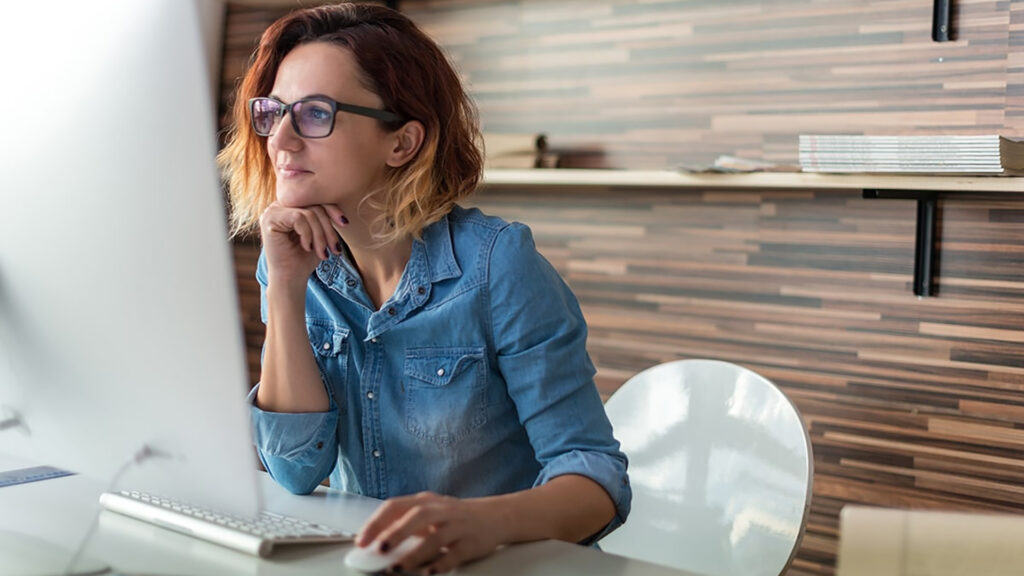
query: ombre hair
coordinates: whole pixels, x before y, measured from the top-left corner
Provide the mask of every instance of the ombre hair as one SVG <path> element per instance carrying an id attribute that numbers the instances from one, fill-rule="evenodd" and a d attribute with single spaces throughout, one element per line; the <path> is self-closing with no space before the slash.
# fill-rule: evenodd
<path id="1" fill-rule="evenodd" d="M 232 206 L 231 219 L 232 236 L 256 230 L 261 213 L 276 199 L 276 177 L 266 150 L 266 138 L 256 135 L 251 126 L 247 101 L 251 98 L 270 95 L 281 60 L 297 46 L 314 42 L 332 43 L 350 51 L 359 66 L 362 84 L 381 98 L 383 107 L 406 119 L 417 119 L 425 128 L 424 141 L 414 157 L 401 167 L 386 169 L 384 187 L 372 192 L 365 201 L 380 213 L 369 229 L 381 245 L 409 237 L 420 238 L 422 229 L 446 215 L 457 202 L 471 194 L 479 184 L 483 162 L 477 112 L 458 76 L 437 44 L 404 15 L 382 6 L 349 3 L 298 10 L 279 19 L 264 32 L 235 96 L 226 144 L 217 158 L 228 186 Z M 383 130 L 394 131 L 404 125 L 405 121 L 379 122 Z"/>

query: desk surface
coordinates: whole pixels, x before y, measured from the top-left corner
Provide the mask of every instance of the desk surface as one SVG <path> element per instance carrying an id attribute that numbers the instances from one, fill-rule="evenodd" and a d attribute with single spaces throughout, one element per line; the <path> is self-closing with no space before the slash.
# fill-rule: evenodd
<path id="1" fill-rule="evenodd" d="M 267 559 L 259 559 L 116 514 L 104 511 L 100 515 L 97 530 L 85 551 L 126 573 L 191 575 L 228 574 L 276 575 L 281 574 L 348 574 L 342 560 L 352 544 L 282 547 Z M 73 549 L 86 532 L 98 508 L 98 496 L 104 489 L 102 483 L 79 475 L 0 488 L 0 530 L 10 530 L 44 539 Z M 543 541 L 504 548 L 488 558 L 457 570 L 457 574 L 520 575 L 558 575 L 681 576 L 683 572 L 563 542 Z M 260 475 L 267 509 L 355 531 L 380 503 L 376 500 L 321 488 L 310 496 L 294 496 L 279 487 L 267 476 Z M 21 467 L 27 464 L 0 456 L 0 471 Z"/>
<path id="2" fill-rule="evenodd" d="M 684 173 L 666 170 L 535 169 L 529 170 L 511 170 L 498 169 L 485 171 L 484 185 L 493 186 L 559 187 L 577 186 L 582 187 L 644 187 L 667 188 L 748 189 L 887 189 L 966 192 L 1024 192 L 1024 177 L 1016 176 L 911 175 L 893 174 L 837 174 L 766 172 L 748 173 Z"/>

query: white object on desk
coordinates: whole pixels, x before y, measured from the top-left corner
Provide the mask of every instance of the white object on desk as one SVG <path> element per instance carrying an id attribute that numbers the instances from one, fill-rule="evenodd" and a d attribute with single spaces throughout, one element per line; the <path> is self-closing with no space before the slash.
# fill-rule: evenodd
<path id="1" fill-rule="evenodd" d="M 839 549 L 837 560 L 837 576 L 1018 576 L 1024 572 L 1024 515 L 891 509 L 846 505 L 840 515 Z"/>
<path id="2" fill-rule="evenodd" d="M 45 98 L 34 103 L 55 113 L 33 119 L 17 114 L 3 127 L 9 139 L 22 142 L 36 134 L 62 134 L 48 141 L 43 155 L 31 146 L 16 146 L 0 156 L 0 205 L 18 208 L 0 210 L 0 416 L 10 427 L 0 432 L 0 451 L 69 470 L 132 489 L 158 493 L 244 515 L 254 515 L 259 508 L 249 410 L 243 397 L 247 386 L 244 339 L 215 158 L 216 125 L 204 84 L 207 80 L 197 0 L 98 0 L 88 2 L 16 3 L 0 22 L 0 53 L 9 54 L 38 41 L 38 32 L 19 23 L 45 17 L 51 37 L 47 49 L 10 59 L 12 77 L 21 78 Z M 70 81 L 75 87 L 75 106 L 49 105 Z M 62 246 L 60 274 L 53 272 L 51 246 Z M 43 224 L 50 229 L 46 244 L 35 241 Z M 82 22 L 89 19 L 91 35 L 80 35 Z M 160 221 L 159 241 L 153 241 L 155 221 Z M 59 170 L 53 170 L 53 158 L 63 159 Z M 67 278 L 74 278 L 75 290 L 66 289 Z"/>
<path id="3" fill-rule="evenodd" d="M 399 545 L 386 552 L 380 552 L 375 543 L 366 547 L 354 547 L 346 554 L 344 562 L 346 566 L 361 572 L 371 574 L 381 572 L 392 566 L 420 545 L 423 541 L 422 537 L 412 535 L 403 540 Z"/>
<path id="4" fill-rule="evenodd" d="M 107 492 L 101 495 L 100 504 L 105 509 L 160 526 L 249 554 L 264 557 L 269 556 L 277 546 L 295 544 L 323 544 L 353 541 L 354 534 L 316 523 L 309 522 L 289 516 L 263 511 L 254 518 L 236 516 L 204 508 L 194 507 L 182 502 L 138 492 L 122 491 L 118 493 Z"/>

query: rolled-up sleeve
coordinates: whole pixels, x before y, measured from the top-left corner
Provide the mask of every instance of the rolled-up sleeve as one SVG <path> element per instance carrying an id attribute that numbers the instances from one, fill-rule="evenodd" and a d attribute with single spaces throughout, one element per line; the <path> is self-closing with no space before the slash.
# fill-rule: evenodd
<path id="1" fill-rule="evenodd" d="M 332 471 L 337 460 L 337 441 L 338 409 L 329 393 L 330 405 L 327 412 L 309 413 L 283 413 L 264 411 L 255 404 L 259 387 L 258 383 L 250 392 L 247 399 L 249 403 L 253 438 L 261 462 L 274 480 L 291 492 L 298 494 L 307 494 L 313 491 Z M 267 280 L 265 259 L 261 252 L 258 263 L 256 276 L 261 288 L 261 317 L 266 323 L 266 290 Z"/>
<path id="2" fill-rule="evenodd" d="M 328 412 L 316 413 L 280 413 L 261 410 L 254 402 L 259 384 L 249 393 L 250 411 L 254 442 L 260 459 L 272 478 L 291 492 L 297 494 L 307 494 L 313 491 L 332 471 L 337 459 L 337 436 L 338 411 L 333 402 Z"/>
<path id="3" fill-rule="evenodd" d="M 621 525 L 628 516 L 632 496 L 627 473 L 627 459 L 616 439 L 593 380 L 595 370 L 586 350 L 587 328 L 576 298 L 555 269 L 537 252 L 529 228 L 516 223 L 505 228 L 498 234 L 490 256 L 488 285 L 492 324 L 499 368 L 542 468 L 534 485 L 541 485 L 558 476 L 574 474 L 589 478 L 604 488 L 615 506 L 616 516 L 606 527 L 584 543 L 594 542 Z"/>

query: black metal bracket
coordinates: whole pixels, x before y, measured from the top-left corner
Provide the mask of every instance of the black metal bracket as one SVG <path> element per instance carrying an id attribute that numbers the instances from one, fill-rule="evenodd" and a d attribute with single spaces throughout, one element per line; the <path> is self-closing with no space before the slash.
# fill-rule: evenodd
<path id="1" fill-rule="evenodd" d="M 932 280 L 936 238 L 935 233 L 938 193 L 934 191 L 919 191 L 868 189 L 863 189 L 863 195 L 864 199 L 886 199 L 917 200 L 917 213 L 913 291 L 915 295 L 922 297 L 932 296 Z"/>
<path id="2" fill-rule="evenodd" d="M 952 0 L 933 0 L 932 38 L 934 42 L 946 42 L 953 39 L 952 24 Z"/>

